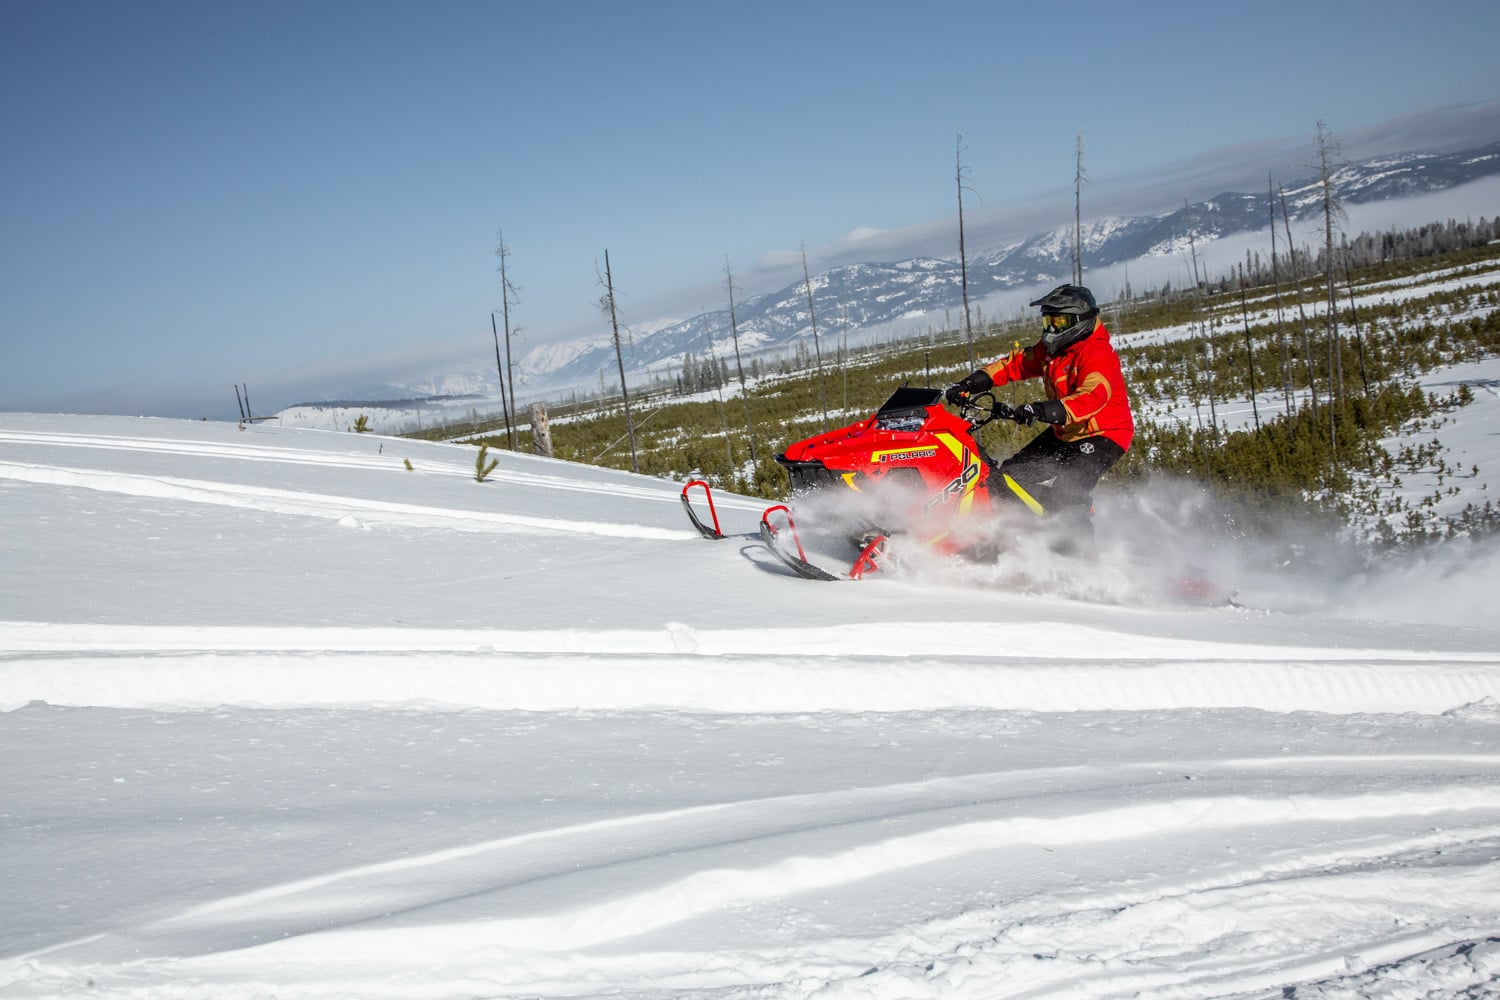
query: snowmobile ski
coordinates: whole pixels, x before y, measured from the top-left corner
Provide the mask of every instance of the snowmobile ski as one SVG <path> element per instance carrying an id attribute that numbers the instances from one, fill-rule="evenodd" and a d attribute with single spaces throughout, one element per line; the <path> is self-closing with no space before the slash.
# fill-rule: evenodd
<path id="1" fill-rule="evenodd" d="M 760 524 L 761 538 L 769 550 L 798 575 L 807 579 L 829 581 L 837 580 L 842 578 L 811 563 L 807 559 L 789 507 L 784 504 L 778 504 L 765 509 Z M 783 516 L 777 520 L 785 522 L 781 527 L 774 526 L 773 519 L 778 514 Z M 788 536 L 795 547 L 795 552 L 791 551 L 784 540 Z"/>
<path id="2" fill-rule="evenodd" d="M 870 538 L 867 542 L 851 568 L 850 577 L 856 580 L 863 579 L 867 574 L 879 571 L 886 554 L 889 541 L 889 536 L 882 534 L 878 534 Z"/>
<path id="3" fill-rule="evenodd" d="M 880 569 L 888 542 L 888 537 L 880 533 L 866 540 L 858 556 L 847 573 L 836 573 L 808 561 L 789 506 L 778 504 L 767 508 L 762 517 L 760 528 L 761 538 L 768 549 L 785 565 L 803 578 L 823 581 L 860 580 Z"/>
<path id="4" fill-rule="evenodd" d="M 702 479 L 689 481 L 681 490 L 681 499 L 687 515 L 697 530 L 706 538 L 713 540 L 722 539 L 726 537 L 722 531 L 709 484 Z M 701 487 L 704 494 L 712 525 L 711 527 L 704 523 L 698 516 L 693 507 L 688 491 L 696 487 Z"/>

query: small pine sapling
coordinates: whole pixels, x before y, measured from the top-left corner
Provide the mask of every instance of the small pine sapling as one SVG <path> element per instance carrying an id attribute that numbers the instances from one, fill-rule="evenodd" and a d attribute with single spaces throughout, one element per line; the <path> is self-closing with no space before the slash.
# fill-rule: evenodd
<path id="1" fill-rule="evenodd" d="M 498 466 L 498 459 L 488 458 L 488 444 L 481 444 L 476 461 L 476 482 L 483 483 L 488 476 Z"/>
<path id="2" fill-rule="evenodd" d="M 404 465 L 407 471 L 414 471 L 414 467 L 409 458 L 403 460 Z"/>
<path id="3" fill-rule="evenodd" d="M 367 414 L 360 414 L 357 418 L 353 425 L 352 430 L 357 433 L 368 433 L 372 431 Z"/>

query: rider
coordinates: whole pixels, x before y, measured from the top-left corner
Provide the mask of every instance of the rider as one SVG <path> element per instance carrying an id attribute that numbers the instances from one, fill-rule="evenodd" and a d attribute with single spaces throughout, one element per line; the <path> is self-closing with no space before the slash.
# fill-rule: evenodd
<path id="1" fill-rule="evenodd" d="M 1089 288 L 1064 283 L 1029 305 L 1041 307 L 1042 335 L 1038 342 L 978 369 L 947 390 L 947 400 L 958 405 L 972 395 L 1012 382 L 1041 377 L 1047 397 L 1015 408 L 1003 407 L 998 412 L 1027 427 L 1038 421 L 1052 425 L 997 468 L 1068 526 L 1083 532 L 1083 541 L 1092 536 L 1090 494 L 1100 477 L 1126 453 L 1133 437 L 1134 421 L 1118 358 Z"/>

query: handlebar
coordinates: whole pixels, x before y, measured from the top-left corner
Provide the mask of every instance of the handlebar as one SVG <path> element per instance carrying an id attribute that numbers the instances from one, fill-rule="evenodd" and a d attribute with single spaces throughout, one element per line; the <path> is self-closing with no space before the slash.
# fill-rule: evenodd
<path id="1" fill-rule="evenodd" d="M 964 397 L 959 404 L 959 415 L 970 422 L 972 428 L 976 430 L 996 420 L 1013 420 L 1015 412 L 1013 407 L 1001 400 L 996 399 L 989 390 Z"/>

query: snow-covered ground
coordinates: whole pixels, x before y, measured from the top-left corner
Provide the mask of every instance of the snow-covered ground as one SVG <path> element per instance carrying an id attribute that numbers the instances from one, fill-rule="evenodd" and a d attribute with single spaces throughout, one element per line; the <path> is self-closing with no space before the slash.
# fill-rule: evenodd
<path id="1" fill-rule="evenodd" d="M 1240 594 L 1241 607 L 1180 607 L 1131 584 L 1151 567 L 1106 563 L 1094 579 L 1021 594 L 978 571 L 827 585 L 790 577 L 753 536 L 762 503 L 718 496 L 729 539 L 710 543 L 689 529 L 674 483 L 507 453 L 487 482 L 474 481 L 474 448 L 289 427 L 0 413 L 0 996 L 461 998 L 566 996 L 671 998 L 1168 997 L 1482 997 L 1500 990 L 1500 550 L 1467 542 L 1349 579 L 1337 563 L 1282 580 L 1252 557 L 1175 540 Z M 1123 532 L 1100 513 L 1107 561 Z"/>

